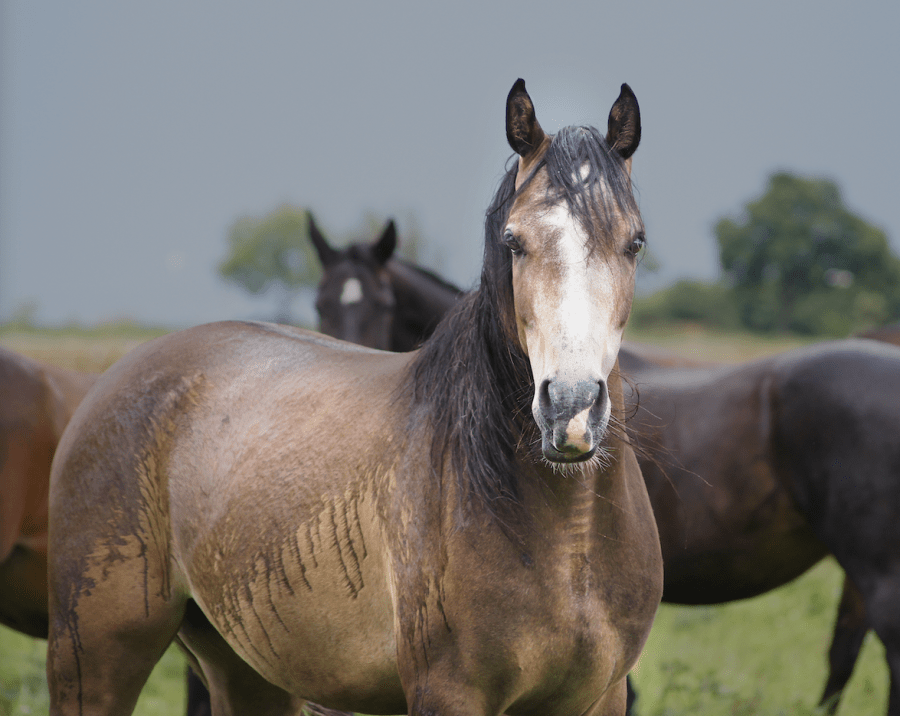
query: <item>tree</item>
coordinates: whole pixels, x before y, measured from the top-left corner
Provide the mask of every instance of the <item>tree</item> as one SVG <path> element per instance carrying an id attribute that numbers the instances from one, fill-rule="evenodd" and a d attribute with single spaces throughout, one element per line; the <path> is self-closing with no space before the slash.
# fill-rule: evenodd
<path id="1" fill-rule="evenodd" d="M 748 327 L 761 331 L 788 330 L 812 334 L 846 335 L 852 331 L 881 324 L 900 313 L 900 260 L 891 252 L 885 233 L 852 213 L 845 207 L 838 187 L 832 180 L 806 179 L 786 173 L 776 173 L 770 177 L 766 192 L 758 199 L 747 204 L 741 219 L 721 218 L 715 226 L 721 264 L 732 286 L 741 321 Z"/>
<path id="2" fill-rule="evenodd" d="M 236 220 L 229 231 L 228 240 L 230 250 L 227 258 L 219 265 L 219 272 L 226 280 L 236 283 L 254 295 L 265 294 L 273 290 L 277 293 L 278 307 L 276 321 L 290 323 L 290 304 L 301 290 L 317 285 L 321 271 L 319 263 L 309 239 L 307 210 L 284 204 L 263 217 L 242 217 Z"/>

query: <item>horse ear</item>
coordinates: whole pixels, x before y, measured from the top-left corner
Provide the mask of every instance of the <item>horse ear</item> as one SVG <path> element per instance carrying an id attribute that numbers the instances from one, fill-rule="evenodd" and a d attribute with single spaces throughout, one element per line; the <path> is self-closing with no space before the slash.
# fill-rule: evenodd
<path id="1" fill-rule="evenodd" d="M 508 95 L 506 109 L 506 132 L 508 141 L 512 149 L 523 158 L 527 159 L 540 148 L 546 136 L 536 118 L 533 103 L 525 88 L 524 80 L 520 78 L 514 84 Z"/>
<path id="2" fill-rule="evenodd" d="M 396 249 L 397 241 L 396 228 L 393 220 L 389 220 L 380 238 L 372 247 L 373 254 L 376 260 L 380 265 L 384 265 L 391 257 Z"/>
<path id="3" fill-rule="evenodd" d="M 337 262 L 339 256 L 339 252 L 332 248 L 328 243 L 316 224 L 312 212 L 308 211 L 309 235 L 315 249 L 323 266 L 327 267 Z"/>
<path id="4" fill-rule="evenodd" d="M 608 121 L 608 131 L 606 139 L 609 146 L 620 154 L 623 159 L 628 160 L 634 153 L 638 147 L 641 137 L 641 128 L 640 111 L 636 97 L 628 84 L 624 83 L 621 86 L 620 94 L 610 110 Z"/>

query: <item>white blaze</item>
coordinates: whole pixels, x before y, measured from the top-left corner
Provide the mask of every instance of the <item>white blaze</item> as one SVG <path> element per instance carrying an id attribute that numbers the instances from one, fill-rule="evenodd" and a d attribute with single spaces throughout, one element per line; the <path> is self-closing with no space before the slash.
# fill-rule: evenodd
<path id="1" fill-rule="evenodd" d="M 550 320 L 541 319 L 543 331 L 559 331 L 559 335 L 551 340 L 541 341 L 545 346 L 556 345 L 561 347 L 554 359 L 556 366 L 546 365 L 554 372 L 593 373 L 605 381 L 613 368 L 621 340 L 621 333 L 617 327 L 616 288 L 611 268 L 599 252 L 591 258 L 584 231 L 563 205 L 551 210 L 546 218 L 550 229 L 557 231 L 558 240 L 556 246 L 560 269 L 559 285 L 541 290 L 539 299 L 543 304 L 537 314 Z"/>
<path id="2" fill-rule="evenodd" d="M 361 302 L 363 296 L 363 292 L 360 280 L 356 278 L 349 278 L 344 284 L 340 298 L 341 305 L 350 305 Z"/>

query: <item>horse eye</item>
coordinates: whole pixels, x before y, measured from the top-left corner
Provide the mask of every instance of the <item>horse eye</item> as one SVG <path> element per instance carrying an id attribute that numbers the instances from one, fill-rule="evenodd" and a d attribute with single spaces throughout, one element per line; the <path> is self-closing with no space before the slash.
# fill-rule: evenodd
<path id="1" fill-rule="evenodd" d="M 520 242 L 513 234 L 511 230 L 507 230 L 504 234 L 503 240 L 506 245 L 514 256 L 520 256 L 524 254 L 524 250 Z"/>
<path id="2" fill-rule="evenodd" d="M 644 247 L 646 242 L 644 234 L 638 234 L 633 240 L 626 249 L 626 254 L 632 257 L 636 257 Z"/>

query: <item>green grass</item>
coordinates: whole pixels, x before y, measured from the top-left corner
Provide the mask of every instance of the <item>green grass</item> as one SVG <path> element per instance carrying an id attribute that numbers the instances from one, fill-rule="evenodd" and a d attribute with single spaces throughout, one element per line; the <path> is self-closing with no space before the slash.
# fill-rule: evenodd
<path id="1" fill-rule="evenodd" d="M 794 582 L 760 597 L 715 607 L 662 606 L 633 678 L 640 697 L 635 709 L 640 716 L 673 716 L 677 714 L 746 715 L 813 714 L 827 674 L 827 656 L 843 575 L 834 561 L 828 558 Z M 852 678 L 842 698 L 839 714 L 880 716 L 886 712 L 888 679 L 882 644 L 870 632 Z"/>
<path id="2" fill-rule="evenodd" d="M 628 326 L 625 336 L 626 340 L 653 345 L 682 357 L 700 360 L 738 363 L 789 350 L 827 339 L 793 335 L 757 334 L 748 332 L 711 330 L 694 324 L 682 323 L 655 327 L 651 329 L 638 329 Z"/>

